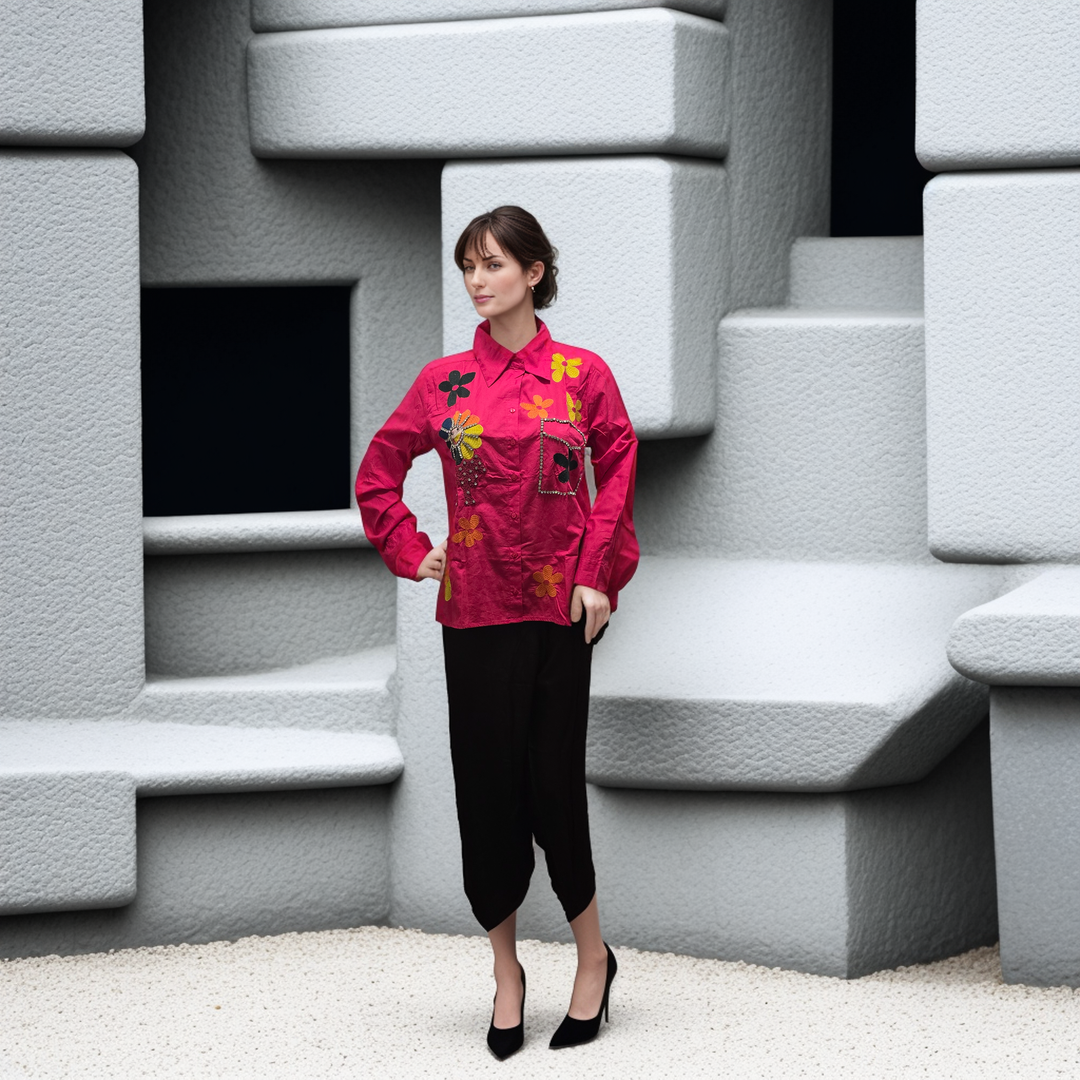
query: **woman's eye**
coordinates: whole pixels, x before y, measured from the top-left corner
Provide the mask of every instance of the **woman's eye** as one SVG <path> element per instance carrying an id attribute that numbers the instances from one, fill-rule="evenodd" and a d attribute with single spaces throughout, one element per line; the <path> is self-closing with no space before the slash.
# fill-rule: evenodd
<path id="1" fill-rule="evenodd" d="M 493 262 L 488 265 L 489 270 L 496 270 L 500 268 L 501 264 L 497 263 L 498 262 Z"/>

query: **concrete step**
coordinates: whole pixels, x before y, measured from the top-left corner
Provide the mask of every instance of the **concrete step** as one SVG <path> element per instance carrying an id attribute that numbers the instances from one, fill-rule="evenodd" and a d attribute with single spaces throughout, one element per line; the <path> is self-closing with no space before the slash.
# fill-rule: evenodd
<path id="1" fill-rule="evenodd" d="M 796 239 L 792 247 L 790 265 L 789 303 L 792 307 L 863 310 L 898 310 L 923 311 L 923 238 L 918 236 L 905 237 L 849 237 L 845 238 L 805 237 Z"/>
<path id="2" fill-rule="evenodd" d="M 921 565 L 703 560 L 645 557 L 595 657 L 588 757 L 589 780 L 603 786 L 687 790 L 834 792 L 913 782 L 927 775 L 987 714 L 987 688 L 959 676 L 946 659 L 945 646 L 952 623 L 961 612 L 998 594 L 1003 586 L 1000 568 Z"/>

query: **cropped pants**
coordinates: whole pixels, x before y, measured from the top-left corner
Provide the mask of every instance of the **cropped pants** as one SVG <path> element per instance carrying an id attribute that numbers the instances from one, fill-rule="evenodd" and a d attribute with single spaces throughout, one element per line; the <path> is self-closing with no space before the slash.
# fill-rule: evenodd
<path id="1" fill-rule="evenodd" d="M 593 644 L 585 644 L 583 623 L 567 626 L 538 621 L 460 629 L 442 627 L 450 723 L 450 740 L 462 852 L 465 891 L 476 919 L 489 931 L 518 909 L 526 895 L 534 865 L 533 838 L 544 851 L 552 885 L 569 922 L 583 912 L 595 893 L 585 782 L 585 750 Z"/>

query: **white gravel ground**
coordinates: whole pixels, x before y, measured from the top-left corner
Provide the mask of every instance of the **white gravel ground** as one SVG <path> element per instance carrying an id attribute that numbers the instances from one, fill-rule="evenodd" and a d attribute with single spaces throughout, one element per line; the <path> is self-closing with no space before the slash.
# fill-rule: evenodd
<path id="1" fill-rule="evenodd" d="M 484 1043 L 492 992 L 487 940 L 378 927 L 185 946 L 157 947 L 103 954 L 0 962 L 0 1076 L 157 1078 L 460 1077 L 566 1077 L 905 1078 L 1080 1077 L 1080 995 L 1068 988 L 1038 989 L 1002 984 L 996 949 L 982 949 L 948 960 L 847 981 L 732 963 L 618 949 L 620 970 L 612 991 L 611 1021 L 592 1045 L 552 1053 L 546 1043 L 565 1011 L 575 962 L 572 947 L 528 941 L 520 949 L 529 976 L 525 1048 L 503 1064 L 490 1057 Z"/>

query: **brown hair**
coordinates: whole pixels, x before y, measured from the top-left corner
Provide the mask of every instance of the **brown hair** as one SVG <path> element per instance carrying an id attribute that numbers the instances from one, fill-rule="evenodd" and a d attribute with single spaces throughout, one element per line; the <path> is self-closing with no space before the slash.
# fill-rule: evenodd
<path id="1" fill-rule="evenodd" d="M 504 252 L 527 268 L 538 261 L 544 264 L 544 274 L 533 290 L 534 309 L 541 310 L 556 300 L 558 268 L 555 263 L 559 253 L 552 245 L 535 217 L 520 206 L 506 205 L 476 216 L 464 229 L 455 246 L 454 261 L 463 272 L 466 253 L 472 247 L 481 258 L 489 254 L 484 250 L 486 238 L 490 233 Z"/>

